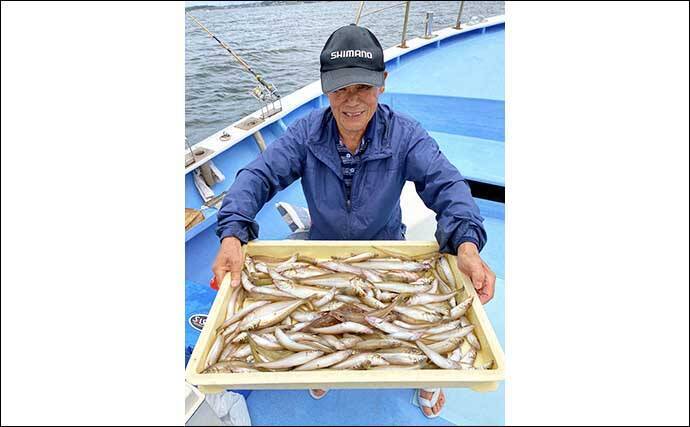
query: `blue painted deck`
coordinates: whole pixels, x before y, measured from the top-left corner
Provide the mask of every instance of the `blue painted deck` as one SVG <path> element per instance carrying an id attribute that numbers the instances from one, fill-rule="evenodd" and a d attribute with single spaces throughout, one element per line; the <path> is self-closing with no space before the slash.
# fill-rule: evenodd
<path id="1" fill-rule="evenodd" d="M 464 176 L 473 180 L 504 186 L 504 24 L 499 24 L 484 31 L 480 30 L 443 40 L 439 49 L 436 43 L 387 63 L 389 74 L 385 92 L 379 101 L 418 119 L 439 144 L 443 152 Z M 502 382 L 497 391 L 486 393 L 473 392 L 468 389 L 445 389 L 447 402 L 439 418 L 429 420 L 422 415 L 420 409 L 411 404 L 413 390 L 397 389 L 331 390 L 327 396 L 317 402 L 304 390 L 258 390 L 245 393 L 253 425 L 504 425 L 504 386 Z M 208 287 L 212 274 L 210 268 L 219 246 L 215 231 L 215 210 L 206 210 L 207 220 L 186 233 L 186 321 L 191 314 L 208 313 L 216 293 Z M 504 204 L 475 199 L 485 220 L 488 242 L 481 255 L 497 274 L 495 297 L 485 308 L 504 350 Z M 282 201 L 307 206 L 298 180 L 266 204 L 257 216 L 262 240 L 284 239 L 291 232 L 275 209 L 275 202 Z M 214 162 L 226 176 L 226 180 L 213 187 L 216 194 L 229 188 L 237 171 L 259 154 L 255 141 L 251 136 L 215 158 Z M 325 101 L 317 98 L 292 112 L 280 121 L 263 129 L 262 133 L 267 143 L 272 143 L 284 132 L 284 128 Z M 186 178 L 186 206 L 198 208 L 202 202 L 188 174 Z M 200 333 L 186 324 L 186 346 L 193 346 Z"/>

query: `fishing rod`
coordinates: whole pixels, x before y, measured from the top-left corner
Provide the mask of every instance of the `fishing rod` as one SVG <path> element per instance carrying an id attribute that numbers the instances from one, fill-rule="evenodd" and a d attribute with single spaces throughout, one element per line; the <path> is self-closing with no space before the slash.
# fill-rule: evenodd
<path id="1" fill-rule="evenodd" d="M 205 31 L 235 58 L 245 70 L 252 74 L 261 85 L 273 96 L 280 99 L 280 96 L 273 85 L 265 81 L 261 75 L 257 73 L 240 57 L 227 46 L 224 42 L 219 39 L 212 33 L 200 22 L 193 16 L 187 12 L 184 13 L 190 17 L 193 21 Z M 260 88 L 255 89 L 253 94 L 259 99 L 261 95 L 256 93 L 258 89 L 262 92 Z M 267 100 L 263 98 L 259 100 Z"/>

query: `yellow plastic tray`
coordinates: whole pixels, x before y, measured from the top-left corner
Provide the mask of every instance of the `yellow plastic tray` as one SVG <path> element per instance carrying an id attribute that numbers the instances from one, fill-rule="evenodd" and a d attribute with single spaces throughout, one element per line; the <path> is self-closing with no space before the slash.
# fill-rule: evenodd
<path id="1" fill-rule="evenodd" d="M 322 388 L 326 389 L 349 388 L 395 388 L 468 387 L 479 392 L 494 391 L 505 376 L 503 351 L 479 298 L 475 299 L 466 316 L 475 326 L 474 332 L 482 346 L 477 355 L 475 365 L 494 360 L 493 368 L 489 370 L 457 370 L 429 369 L 392 371 L 388 370 L 336 370 L 206 374 L 199 373 L 215 338 L 217 327 L 223 323 L 228 299 L 231 293 L 229 283 L 225 280 L 220 288 L 186 369 L 186 381 L 197 386 L 202 393 L 216 393 L 228 389 L 299 389 Z M 287 257 L 295 253 L 315 258 L 325 259 L 331 256 L 343 256 L 351 253 L 372 252 L 380 253 L 374 247 L 409 255 L 415 255 L 438 251 L 437 242 L 417 241 L 287 241 L 253 241 L 244 246 L 244 252 L 250 256 L 259 255 L 278 257 Z M 453 256 L 450 263 L 457 283 L 464 283 L 463 296 L 477 296 L 469 278 L 458 270 Z"/>

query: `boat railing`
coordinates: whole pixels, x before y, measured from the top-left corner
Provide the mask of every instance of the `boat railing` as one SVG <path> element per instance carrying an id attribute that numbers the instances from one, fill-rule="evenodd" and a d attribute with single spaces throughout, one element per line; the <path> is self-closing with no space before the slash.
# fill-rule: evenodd
<path id="1" fill-rule="evenodd" d="M 406 40 L 410 8 L 411 1 L 406 1 L 390 5 L 365 13 L 363 13 L 365 1 L 361 1 L 358 7 L 354 24 L 359 25 L 361 18 L 378 13 L 385 10 L 404 5 L 405 7 L 402 31 L 401 43 L 396 47 L 403 48 L 407 48 Z M 424 20 L 425 28 L 423 38 L 427 38 L 427 39 L 435 37 L 433 34 L 433 12 L 427 12 Z M 461 30 L 461 17 L 464 4 L 464 0 L 459 2 L 459 11 L 457 17 L 455 26 L 453 28 L 457 30 Z M 468 24 L 469 26 L 484 21 L 484 16 L 473 16 Z"/>

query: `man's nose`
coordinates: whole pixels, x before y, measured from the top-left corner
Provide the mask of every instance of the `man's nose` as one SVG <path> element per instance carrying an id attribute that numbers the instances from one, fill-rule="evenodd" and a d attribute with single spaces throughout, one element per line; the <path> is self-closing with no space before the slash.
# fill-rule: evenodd
<path id="1" fill-rule="evenodd" d="M 351 90 L 348 88 L 346 92 L 345 102 L 348 103 L 358 102 L 359 99 L 357 90 Z"/>

